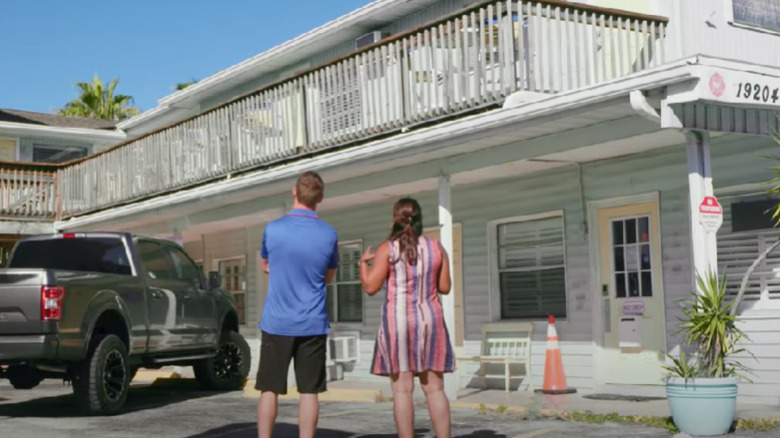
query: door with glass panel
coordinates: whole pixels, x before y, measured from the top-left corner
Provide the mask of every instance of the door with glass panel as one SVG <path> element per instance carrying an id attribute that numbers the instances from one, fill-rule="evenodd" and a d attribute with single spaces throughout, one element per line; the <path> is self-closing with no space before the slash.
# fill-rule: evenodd
<path id="1" fill-rule="evenodd" d="M 603 315 L 603 352 L 600 363 L 601 374 L 605 383 L 654 385 L 661 384 L 666 347 L 666 331 L 658 202 L 650 202 L 603 209 L 598 211 L 601 276 L 601 289 L 599 293 Z"/>

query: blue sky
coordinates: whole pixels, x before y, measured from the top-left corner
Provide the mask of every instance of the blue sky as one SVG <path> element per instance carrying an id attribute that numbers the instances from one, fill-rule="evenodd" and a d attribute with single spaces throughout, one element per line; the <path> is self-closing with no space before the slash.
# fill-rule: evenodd
<path id="1" fill-rule="evenodd" d="M 105 82 L 119 76 L 118 93 L 133 95 L 136 106 L 144 110 L 154 107 L 158 99 L 172 92 L 174 84 L 192 79 L 201 79 L 303 33 L 368 3 L 369 0 L 138 0 L 131 1 L 61 0 L 13 0 L 0 3 L 0 15 L 4 30 L 0 53 L 0 107 L 43 112 L 51 112 L 77 96 L 74 83 L 89 80 L 97 73 Z"/>

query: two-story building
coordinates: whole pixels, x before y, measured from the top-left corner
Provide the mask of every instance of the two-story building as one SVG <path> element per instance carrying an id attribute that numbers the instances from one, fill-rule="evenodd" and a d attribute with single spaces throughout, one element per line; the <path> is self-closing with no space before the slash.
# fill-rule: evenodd
<path id="1" fill-rule="evenodd" d="M 386 239 L 393 201 L 410 194 L 422 202 L 427 233 L 440 237 L 452 256 L 455 290 L 444 301 L 455 345 L 462 354 L 479 354 L 484 323 L 529 321 L 535 324 L 531 353 L 531 377 L 523 387 L 539 388 L 543 377 L 547 315 L 555 314 L 568 384 L 582 391 L 661 393 L 665 353 L 679 350 L 677 301 L 690 295 L 695 272 L 717 265 L 736 286 L 749 263 L 779 234 L 763 212 L 773 200 L 765 195 L 772 165 L 763 155 L 774 152 L 780 78 L 780 6 L 770 0 L 590 0 L 586 4 L 552 0 L 378 0 L 160 100 L 159 106 L 118 125 L 131 140 L 57 170 L 57 230 L 122 230 L 178 237 L 205 270 L 220 270 L 241 308 L 242 332 L 258 346 L 256 326 L 267 290 L 258 257 L 264 225 L 290 209 L 290 189 L 299 172 L 316 168 L 328 183 L 320 215 L 339 231 L 342 264 L 328 300 L 334 333 L 356 335 L 356 360 L 345 368 L 345 379 L 373 379 L 368 370 L 383 297 L 362 295 L 355 264 L 363 250 Z M 780 269 L 772 257 L 754 273 L 741 313 L 755 359 L 746 355 L 743 362 L 755 369 L 754 382 L 740 385 L 742 400 L 780 404 Z M 723 224 L 715 234 L 698 211 L 701 203 L 714 194 L 723 206 Z M 457 387 L 470 384 L 475 368 L 463 362 Z"/>

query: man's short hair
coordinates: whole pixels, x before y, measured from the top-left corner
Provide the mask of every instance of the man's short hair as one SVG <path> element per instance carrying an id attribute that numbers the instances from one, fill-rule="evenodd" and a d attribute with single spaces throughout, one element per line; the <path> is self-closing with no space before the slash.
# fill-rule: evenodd
<path id="1" fill-rule="evenodd" d="M 298 202 L 303 204 L 312 209 L 316 207 L 317 203 L 321 201 L 324 191 L 324 182 L 318 173 L 314 171 L 307 171 L 300 175 L 296 183 L 296 193 Z"/>

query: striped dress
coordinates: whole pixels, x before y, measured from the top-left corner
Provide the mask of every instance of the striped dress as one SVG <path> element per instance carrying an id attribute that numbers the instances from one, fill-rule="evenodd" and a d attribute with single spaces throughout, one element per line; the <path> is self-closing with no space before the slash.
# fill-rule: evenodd
<path id="1" fill-rule="evenodd" d="M 405 255 L 399 255 L 399 243 L 395 241 L 388 241 L 391 252 L 389 273 L 385 286 L 387 292 L 381 315 L 381 321 L 378 330 L 371 372 L 376 375 L 388 375 L 408 371 L 418 373 L 428 370 L 440 372 L 451 372 L 455 370 L 454 356 L 447 329 L 444 321 L 442 308 L 438 293 L 438 278 L 442 263 L 442 251 L 438 242 L 421 235 L 418 240 L 418 260 L 416 265 L 408 265 Z"/>

